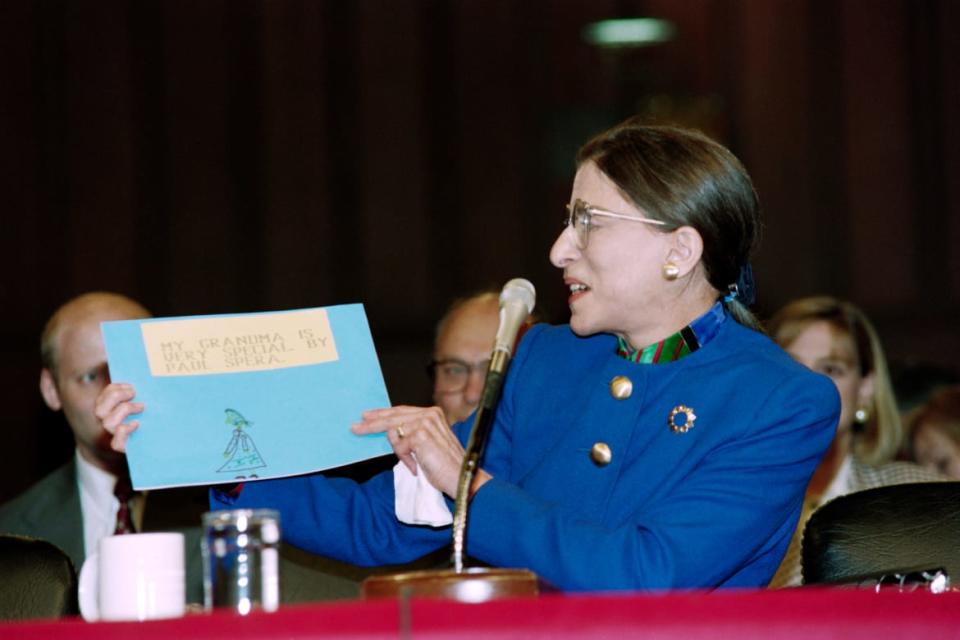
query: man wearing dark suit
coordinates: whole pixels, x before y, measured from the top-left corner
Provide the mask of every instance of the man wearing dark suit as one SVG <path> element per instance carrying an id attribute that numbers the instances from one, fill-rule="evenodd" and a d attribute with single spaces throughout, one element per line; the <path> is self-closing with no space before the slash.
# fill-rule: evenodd
<path id="1" fill-rule="evenodd" d="M 100 539 L 116 532 L 121 502 L 114 494 L 117 482 L 128 478 L 125 456 L 114 452 L 109 445 L 109 435 L 101 427 L 93 413 L 94 402 L 101 389 L 109 382 L 105 350 L 100 331 L 100 321 L 146 318 L 151 314 L 138 303 L 119 294 L 96 292 L 82 295 L 68 302 L 53 314 L 42 333 L 40 390 L 46 404 L 54 411 L 62 411 L 75 439 L 76 449 L 72 458 L 15 499 L 0 507 L 0 531 L 45 539 L 62 548 L 70 557 L 79 571 L 86 556 L 95 551 Z M 135 492 L 127 503 L 135 531 L 182 531 L 187 543 L 187 599 L 191 602 L 202 602 L 202 567 L 200 559 L 200 514 L 206 509 L 204 491 L 159 491 L 151 495 Z"/>

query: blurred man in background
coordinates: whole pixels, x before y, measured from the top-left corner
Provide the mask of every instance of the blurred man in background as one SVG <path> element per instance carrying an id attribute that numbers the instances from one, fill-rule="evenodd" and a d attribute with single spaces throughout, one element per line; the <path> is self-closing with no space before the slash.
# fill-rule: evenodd
<path id="1" fill-rule="evenodd" d="M 81 295 L 67 302 L 50 317 L 41 336 L 40 392 L 47 406 L 53 411 L 62 412 L 75 440 L 74 455 L 64 464 L 0 508 L 0 532 L 21 534 L 50 541 L 65 551 L 79 570 L 85 558 L 96 550 L 100 539 L 110 535 L 152 530 L 180 530 L 187 535 L 187 598 L 195 603 L 202 600 L 202 582 L 199 552 L 199 518 L 206 505 L 203 490 L 155 492 L 148 502 L 146 492 L 134 492 L 130 486 L 126 457 L 113 451 L 109 446 L 110 436 L 101 427 L 93 412 L 96 397 L 109 380 L 105 349 L 100 330 L 100 322 L 148 318 L 151 314 L 138 302 L 116 293 L 94 292 Z"/>
<path id="2" fill-rule="evenodd" d="M 465 420 L 478 407 L 499 323 L 499 291 L 486 290 L 468 297 L 457 299 L 449 307 L 438 323 L 435 338 L 433 359 L 428 368 L 433 384 L 433 402 L 442 409 L 449 424 Z M 532 324 L 536 319 L 531 315 L 527 320 L 527 325 Z"/>
<path id="3" fill-rule="evenodd" d="M 486 291 L 453 302 L 437 325 L 433 357 L 429 370 L 433 383 L 433 402 L 442 409 L 449 424 L 465 420 L 477 407 L 483 387 L 485 375 L 494 343 L 499 320 L 499 300 L 497 292 Z"/>

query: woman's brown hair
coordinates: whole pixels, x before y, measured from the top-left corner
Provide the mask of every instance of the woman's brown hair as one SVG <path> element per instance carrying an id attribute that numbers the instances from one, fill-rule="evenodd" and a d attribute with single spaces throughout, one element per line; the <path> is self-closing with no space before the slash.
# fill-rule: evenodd
<path id="1" fill-rule="evenodd" d="M 703 241 L 702 261 L 710 286 L 726 295 L 735 284 L 739 295 L 724 300 L 732 314 L 742 324 L 760 330 L 759 323 L 748 308 L 752 301 L 752 276 L 749 265 L 750 255 L 758 242 L 760 229 L 759 202 L 751 181 L 744 167 L 728 149 L 699 132 L 666 126 L 651 126 L 634 117 L 594 137 L 581 148 L 577 157 L 578 166 L 591 161 L 616 185 L 624 196 L 651 217 L 667 223 L 661 228 L 668 232 L 683 226 L 696 228 Z"/>

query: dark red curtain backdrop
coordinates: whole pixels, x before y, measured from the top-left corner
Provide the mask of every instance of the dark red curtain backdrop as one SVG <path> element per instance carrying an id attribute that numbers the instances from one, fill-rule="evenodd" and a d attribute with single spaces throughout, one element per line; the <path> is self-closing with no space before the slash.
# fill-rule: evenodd
<path id="1" fill-rule="evenodd" d="M 563 322 L 565 292 L 547 257 L 567 197 L 575 148 L 590 134 L 634 112 L 705 128 L 734 149 L 752 173 L 765 208 L 766 230 L 756 266 L 764 315 L 795 296 L 826 292 L 854 299 L 876 319 L 892 357 L 957 365 L 960 317 L 960 75 L 960 5 L 950 0 L 562 0 L 7 0 L 0 4 L 0 116 L 2 175 L 0 374 L 5 408 L 1 500 L 15 494 L 69 454 L 66 427 L 43 408 L 37 389 L 39 331 L 46 317 L 66 298 L 90 289 L 116 290 L 138 298 L 160 315 L 266 310 L 362 301 L 366 306 L 394 402 L 424 402 L 429 390 L 421 366 L 428 358 L 433 323 L 451 297 L 521 275 L 535 282 L 545 317 Z M 632 52 L 600 52 L 583 43 L 579 30 L 591 20 L 632 13 L 673 19 L 679 31 L 671 44 Z"/>

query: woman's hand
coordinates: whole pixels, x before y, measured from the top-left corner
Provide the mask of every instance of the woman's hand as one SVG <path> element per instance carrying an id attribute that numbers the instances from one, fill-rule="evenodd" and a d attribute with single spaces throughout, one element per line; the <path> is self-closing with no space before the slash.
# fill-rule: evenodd
<path id="1" fill-rule="evenodd" d="M 455 497 L 465 450 L 449 427 L 440 407 L 427 407 L 398 406 L 392 408 L 367 411 L 362 414 L 362 422 L 352 425 L 352 431 L 358 435 L 385 432 L 398 458 L 415 474 L 418 464 L 432 485 L 449 496 Z M 486 472 L 478 470 L 474 491 L 490 477 Z"/>
<path id="2" fill-rule="evenodd" d="M 139 420 L 134 420 L 126 423 L 122 422 L 130 415 L 144 411 L 144 404 L 132 401 L 135 396 L 135 390 L 132 385 L 124 383 L 111 383 L 102 390 L 95 401 L 94 413 L 104 429 L 113 435 L 111 442 L 111 448 L 121 453 L 125 452 L 128 437 L 139 425 Z"/>

